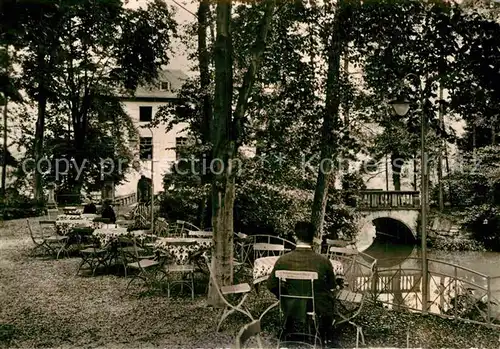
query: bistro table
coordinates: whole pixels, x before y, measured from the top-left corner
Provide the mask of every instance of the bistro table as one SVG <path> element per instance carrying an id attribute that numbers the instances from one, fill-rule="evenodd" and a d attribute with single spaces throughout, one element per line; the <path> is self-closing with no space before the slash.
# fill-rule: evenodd
<path id="1" fill-rule="evenodd" d="M 158 238 L 154 244 L 154 248 L 157 252 L 165 254 L 165 253 L 173 257 L 175 264 L 185 264 L 189 262 L 195 254 L 202 253 L 202 255 L 209 251 L 213 245 L 213 239 L 207 238 L 188 238 L 168 237 L 163 238 Z"/>
<path id="2" fill-rule="evenodd" d="M 100 224 L 92 221 L 97 215 L 59 215 L 56 220 L 55 224 L 57 233 L 60 235 L 66 235 L 70 234 L 75 227 L 95 228 L 99 228 Z"/>
<path id="3" fill-rule="evenodd" d="M 94 236 L 100 240 L 101 246 L 105 246 L 110 243 L 117 242 L 121 238 L 132 239 L 136 239 L 142 241 L 148 238 L 156 237 L 144 230 L 132 231 L 128 231 L 127 228 L 121 227 L 112 227 L 110 228 L 104 228 L 96 229 L 93 233 Z"/>
<path id="4" fill-rule="evenodd" d="M 257 258 L 254 262 L 253 273 L 253 283 L 257 284 L 264 281 L 268 279 L 273 269 L 275 264 L 279 258 L 279 256 L 272 256 L 268 257 Z M 342 263 L 336 260 L 330 260 L 331 264 L 332 264 L 333 270 L 336 276 L 345 274 Z"/>

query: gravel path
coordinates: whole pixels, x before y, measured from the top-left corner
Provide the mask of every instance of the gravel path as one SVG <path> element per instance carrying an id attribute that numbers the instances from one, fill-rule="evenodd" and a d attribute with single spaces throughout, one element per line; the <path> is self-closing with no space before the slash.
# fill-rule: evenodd
<path id="1" fill-rule="evenodd" d="M 31 247 L 25 219 L 0 223 L 0 348 L 100 348 L 117 349 L 140 348 L 229 348 L 233 346 L 235 333 L 247 321 L 241 316 L 231 317 L 220 333 L 215 333 L 215 318 L 220 312 L 206 306 L 202 284 L 194 301 L 187 297 L 177 297 L 170 300 L 163 294 L 150 295 L 142 298 L 133 297 L 125 292 L 127 279 L 121 276 L 104 275 L 92 277 L 75 275 L 79 258 L 65 258 L 58 260 L 28 257 L 28 252 Z M 374 347 L 406 347 L 408 332 L 410 347 L 433 348 L 499 348 L 500 331 L 431 316 L 423 317 L 415 314 L 391 312 L 378 308 L 367 308 L 359 319 L 364 328 L 367 345 Z M 271 347 L 278 321 L 275 313 L 264 324 L 264 341 L 266 347 Z M 338 331 L 339 347 L 354 347 L 355 330 L 350 326 Z M 262 289 L 258 295 L 251 295 L 248 305 L 258 315 L 270 299 Z"/>

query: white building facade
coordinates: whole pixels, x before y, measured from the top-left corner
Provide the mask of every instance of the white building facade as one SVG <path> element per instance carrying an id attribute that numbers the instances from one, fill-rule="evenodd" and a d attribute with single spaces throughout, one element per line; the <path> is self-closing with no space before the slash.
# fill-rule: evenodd
<path id="1" fill-rule="evenodd" d="M 189 77 L 179 70 L 165 70 L 160 72 L 157 86 L 139 87 L 133 98 L 123 98 L 124 109 L 129 115 L 137 129 L 139 135 L 139 139 L 130 139 L 130 145 L 132 152 L 136 154 L 134 163 L 136 168 L 129 168 L 125 176 L 125 181 L 115 187 L 115 197 L 136 193 L 138 182 L 142 175 L 152 180 L 155 194 L 163 191 L 163 177 L 169 171 L 176 160 L 177 154 L 176 148 L 185 143 L 187 124 L 178 124 L 168 131 L 166 123 L 162 123 L 153 128 L 147 128 L 154 119 L 159 109 L 159 107 L 178 102 L 177 93 L 184 82 Z"/>

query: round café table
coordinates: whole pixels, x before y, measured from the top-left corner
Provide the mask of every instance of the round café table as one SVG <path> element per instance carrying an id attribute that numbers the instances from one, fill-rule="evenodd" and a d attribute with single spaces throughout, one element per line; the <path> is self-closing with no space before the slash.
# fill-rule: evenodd
<path id="1" fill-rule="evenodd" d="M 272 256 L 268 257 L 257 258 L 254 262 L 253 273 L 253 281 L 254 285 L 258 284 L 268 279 L 279 257 L 280 256 Z M 344 271 L 342 263 L 336 260 L 330 260 L 334 272 L 336 276 L 343 275 Z"/>

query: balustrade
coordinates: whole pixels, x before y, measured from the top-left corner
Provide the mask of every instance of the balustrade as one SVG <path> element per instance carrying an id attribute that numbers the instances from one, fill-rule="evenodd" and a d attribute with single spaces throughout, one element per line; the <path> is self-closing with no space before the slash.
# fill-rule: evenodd
<path id="1" fill-rule="evenodd" d="M 420 209 L 420 197 L 418 191 L 360 191 L 360 198 L 356 206 L 361 209 Z"/>

